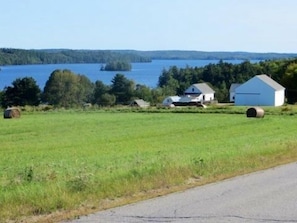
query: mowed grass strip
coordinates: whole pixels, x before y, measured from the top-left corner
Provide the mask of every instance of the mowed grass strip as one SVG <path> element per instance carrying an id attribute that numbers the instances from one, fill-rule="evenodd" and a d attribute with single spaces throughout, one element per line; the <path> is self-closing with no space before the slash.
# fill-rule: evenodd
<path id="1" fill-rule="evenodd" d="M 61 213 L 66 212 L 71 216 L 71 210 L 77 210 L 84 206 L 85 212 L 102 208 L 100 205 L 107 200 L 112 201 L 122 197 L 134 199 L 137 194 L 148 194 L 152 191 L 172 187 L 184 187 L 197 185 L 297 160 L 296 115 L 268 115 L 262 119 L 248 119 L 244 115 L 179 113 L 128 113 L 90 112 L 49 112 L 30 115 L 23 115 L 20 119 L 8 120 L 0 119 L 0 219 L 15 221 L 20 221 L 32 216 L 45 216 L 58 211 Z"/>

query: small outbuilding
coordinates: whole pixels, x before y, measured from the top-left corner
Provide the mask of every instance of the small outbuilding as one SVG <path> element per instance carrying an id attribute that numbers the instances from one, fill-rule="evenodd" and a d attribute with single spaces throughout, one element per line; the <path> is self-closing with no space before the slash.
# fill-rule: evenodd
<path id="1" fill-rule="evenodd" d="M 174 106 L 174 104 L 179 102 L 181 98 L 180 96 L 169 96 L 165 98 L 162 103 L 163 106 L 167 106 L 169 107 Z"/>
<path id="2" fill-rule="evenodd" d="M 142 108 L 146 108 L 150 106 L 150 103 L 145 101 L 142 99 L 138 99 L 134 100 L 131 104 L 131 106 L 139 107 Z"/>
<path id="3" fill-rule="evenodd" d="M 11 108 L 7 108 L 4 112 L 4 118 L 7 119 L 16 118 L 20 118 L 21 114 L 20 110 L 18 108 L 14 107 L 9 107 Z"/>
<path id="4" fill-rule="evenodd" d="M 229 91 L 229 100 L 230 102 L 234 102 L 235 100 L 235 89 L 241 85 L 242 84 L 236 83 L 232 83 L 234 84 L 231 84 Z"/>

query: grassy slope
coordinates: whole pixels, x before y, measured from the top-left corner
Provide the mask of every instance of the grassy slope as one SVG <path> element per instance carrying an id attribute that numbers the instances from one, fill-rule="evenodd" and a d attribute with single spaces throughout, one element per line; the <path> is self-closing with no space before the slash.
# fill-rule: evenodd
<path id="1" fill-rule="evenodd" d="M 133 113 L 67 112 L 53 113 L 36 113 L 32 115 L 23 115 L 21 119 L 15 120 L 0 120 L 0 139 L 1 143 L 0 152 L 0 184 L 1 188 L 0 199 L 0 219 L 11 219 L 15 220 L 25 216 L 36 215 L 46 215 L 59 210 L 71 210 L 83 207 L 98 209 L 98 202 L 122 197 L 133 196 L 139 192 L 146 192 L 170 186 L 184 185 L 191 179 L 198 184 L 212 181 L 272 166 L 291 161 L 297 160 L 297 140 L 295 131 L 297 122 L 295 115 L 268 115 L 263 119 L 247 119 L 244 115 L 179 113 Z"/>

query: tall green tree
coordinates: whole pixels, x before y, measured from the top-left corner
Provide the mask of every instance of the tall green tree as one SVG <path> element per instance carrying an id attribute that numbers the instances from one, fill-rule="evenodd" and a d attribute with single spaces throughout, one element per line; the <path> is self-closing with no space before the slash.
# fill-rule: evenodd
<path id="1" fill-rule="evenodd" d="M 77 76 L 78 80 L 78 86 L 77 99 L 78 103 L 80 103 L 82 104 L 86 102 L 91 102 L 93 98 L 94 88 L 94 84 L 89 80 L 87 76 L 83 75 L 79 75 Z"/>
<path id="2" fill-rule="evenodd" d="M 110 93 L 116 96 L 116 103 L 119 104 L 128 104 L 131 102 L 133 95 L 135 87 L 135 85 L 133 81 L 128 79 L 122 74 L 116 74 L 112 80 L 112 84 L 111 86 Z"/>
<path id="3" fill-rule="evenodd" d="M 216 93 L 216 99 L 221 102 L 228 102 L 229 100 L 229 89 L 227 89 L 225 81 L 222 81 L 222 83 L 218 85 L 220 87 L 214 88 Z"/>
<path id="4" fill-rule="evenodd" d="M 297 63 L 292 63 L 288 65 L 283 76 L 281 80 L 282 84 L 286 86 L 288 89 L 297 90 Z"/>
<path id="5" fill-rule="evenodd" d="M 96 103 L 99 105 L 106 106 L 113 106 L 116 102 L 116 96 L 112 94 L 107 93 L 104 93 L 102 96 L 101 94 L 100 101 Z"/>
<path id="6" fill-rule="evenodd" d="M 155 88 L 151 90 L 151 97 L 152 97 L 151 101 L 150 101 L 152 105 L 154 104 L 156 105 L 161 103 L 164 99 L 165 96 L 166 98 L 166 96 L 163 92 L 162 88 L 158 87 L 159 88 Z"/>
<path id="7" fill-rule="evenodd" d="M 2 104 L 4 97 L 4 91 L 0 91 L 0 104 L 2 107 L 3 103 Z"/>
<path id="8" fill-rule="evenodd" d="M 138 84 L 137 83 L 136 88 L 134 92 L 134 97 L 137 98 L 142 99 L 146 101 L 152 102 L 152 96 L 151 89 L 148 87 L 144 85 Z"/>
<path id="9" fill-rule="evenodd" d="M 74 73 L 69 70 L 54 70 L 51 74 L 48 80 L 45 85 L 43 95 L 42 97 L 43 101 L 58 107 L 64 107 L 69 108 L 67 107 L 79 106 L 85 102 L 89 102 L 91 96 L 90 89 L 92 89 L 92 85 L 90 81 L 84 76 L 78 75 Z"/>
<path id="10" fill-rule="evenodd" d="M 181 77 L 180 70 L 175 66 L 173 66 L 168 69 L 170 70 L 163 70 L 161 75 L 160 75 L 158 83 L 158 87 L 161 87 L 164 94 L 168 96 L 169 95 L 174 95 L 179 94 L 178 90 L 180 86 L 183 82 L 179 78 Z"/>
<path id="11" fill-rule="evenodd" d="M 18 78 L 14 81 L 12 82 L 12 86 L 6 87 L 4 90 L 2 98 L 2 105 L 3 107 L 12 106 L 23 106 L 28 105 L 35 106 L 39 105 L 40 101 L 41 91 L 35 80 L 31 77 L 25 77 L 23 78 Z"/>
<path id="12" fill-rule="evenodd" d="M 286 87 L 287 97 L 289 103 L 295 103 L 297 100 L 297 63 L 292 63 L 288 65 L 286 70 L 281 80 L 282 85 L 285 87 Z"/>
<path id="13" fill-rule="evenodd" d="M 106 85 L 101 81 L 97 80 L 95 83 L 93 97 L 92 103 L 95 104 L 103 106 L 107 105 L 109 106 L 114 104 L 115 102 L 115 98 L 114 94 L 113 96 L 109 94 L 110 87 Z"/>
<path id="14" fill-rule="evenodd" d="M 161 88 L 167 85 L 170 79 L 171 77 L 172 79 L 172 71 L 171 73 L 169 68 L 169 70 L 163 69 L 162 73 L 159 77 L 158 82 L 158 87 L 162 87 Z"/>

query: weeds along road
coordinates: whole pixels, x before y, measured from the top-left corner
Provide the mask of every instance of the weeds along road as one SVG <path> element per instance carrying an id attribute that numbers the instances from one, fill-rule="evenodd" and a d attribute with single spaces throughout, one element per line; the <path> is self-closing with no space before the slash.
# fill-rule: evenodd
<path id="1" fill-rule="evenodd" d="M 174 222 L 189 223 L 204 222 L 209 223 L 234 222 L 273 222 L 297 222 L 297 163 L 293 163 L 262 171 L 199 187 L 181 192 L 129 205 L 100 212 L 71 221 L 71 223 L 96 222 L 109 223 L 130 222 Z"/>

